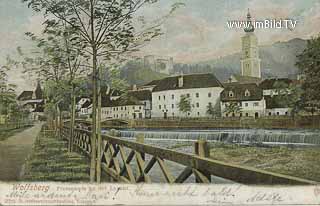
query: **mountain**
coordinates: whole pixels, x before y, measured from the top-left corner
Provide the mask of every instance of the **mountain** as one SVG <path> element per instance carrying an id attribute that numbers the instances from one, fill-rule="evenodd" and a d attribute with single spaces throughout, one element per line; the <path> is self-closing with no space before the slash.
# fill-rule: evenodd
<path id="1" fill-rule="evenodd" d="M 307 44 L 307 40 L 297 38 L 284 42 L 277 42 L 271 45 L 264 46 L 260 46 L 260 50 L 259 53 L 261 61 L 261 69 L 263 78 L 277 77 L 282 78 L 286 77 L 295 78 L 298 71 L 298 69 L 295 65 L 297 58 L 296 56 L 303 52 Z M 181 74 L 181 72 L 185 74 L 194 73 L 213 73 L 221 81 L 225 81 L 233 74 L 240 74 L 240 61 L 241 53 L 240 52 L 229 55 L 220 58 L 207 61 L 190 64 L 184 64 L 178 63 L 174 64 L 173 74 Z M 164 78 L 168 76 L 164 74 L 156 72 L 148 68 L 145 68 L 142 62 L 132 60 L 123 67 L 121 69 L 121 78 L 125 79 L 130 84 L 137 84 L 139 85 L 147 83 L 153 80 Z"/>
<path id="2" fill-rule="evenodd" d="M 295 65 L 297 59 L 296 56 L 300 54 L 305 49 L 307 44 L 307 40 L 297 38 L 284 42 L 277 42 L 271 45 L 265 46 L 261 46 L 259 54 L 260 55 L 261 63 L 262 76 L 265 78 L 270 77 L 295 77 L 298 71 L 298 69 Z M 231 74 L 240 74 L 240 61 L 241 53 L 239 52 L 233 54 L 222 57 L 218 59 L 215 59 L 203 62 L 199 62 L 191 65 L 181 64 L 176 64 L 174 68 L 174 73 L 181 73 L 182 70 L 185 73 L 196 73 L 211 72 L 215 74 L 221 81 L 225 81 L 229 78 Z"/>

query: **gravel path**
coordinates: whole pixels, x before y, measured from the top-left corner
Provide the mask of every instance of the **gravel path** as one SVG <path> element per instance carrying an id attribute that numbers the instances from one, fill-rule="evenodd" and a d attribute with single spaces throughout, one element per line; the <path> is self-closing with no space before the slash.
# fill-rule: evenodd
<path id="1" fill-rule="evenodd" d="M 37 136 L 41 129 L 41 124 L 38 124 L 30 128 L 19 133 L 18 133 L 4 141 L 0 141 L 0 181 L 15 181 L 19 180 L 19 177 L 21 173 L 25 160 L 28 156 L 32 150 L 33 144 Z"/>

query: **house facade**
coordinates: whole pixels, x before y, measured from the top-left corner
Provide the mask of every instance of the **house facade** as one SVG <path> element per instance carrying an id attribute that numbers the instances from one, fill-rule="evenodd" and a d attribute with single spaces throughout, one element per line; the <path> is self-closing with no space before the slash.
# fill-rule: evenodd
<path id="1" fill-rule="evenodd" d="M 273 79 L 266 79 L 260 83 L 259 88 L 263 90 L 263 95 L 266 101 L 266 109 L 265 107 L 266 113 L 265 111 L 266 116 L 287 116 L 291 114 L 291 109 L 288 105 L 282 104 L 284 103 L 281 104 L 277 98 L 280 94 L 279 93 L 280 90 L 284 90 L 283 92 L 288 93 L 286 94 L 290 95 L 290 91 L 289 87 L 293 84 L 294 84 L 294 80 L 293 80 L 286 78 L 277 78 Z"/>
<path id="2" fill-rule="evenodd" d="M 140 102 L 135 99 L 130 99 L 122 98 L 122 97 L 114 101 L 111 101 L 109 99 L 107 105 L 105 100 L 102 104 L 101 113 L 101 117 L 103 120 L 110 119 L 143 119 L 147 116 L 145 116 L 145 111 L 144 104 Z"/>
<path id="3" fill-rule="evenodd" d="M 17 98 L 18 104 L 30 113 L 29 118 L 31 120 L 39 120 L 39 117 L 43 115 L 44 113 L 44 108 L 45 100 L 44 102 L 43 92 L 40 83 L 38 82 L 36 89 L 33 91 L 23 91 Z"/>
<path id="4" fill-rule="evenodd" d="M 247 84 L 228 83 L 224 85 L 224 89 L 221 95 L 221 117 L 252 117 L 257 118 L 265 115 L 265 111 L 266 103 L 264 98 L 262 89 L 260 89 L 256 83 Z"/>
<path id="5" fill-rule="evenodd" d="M 152 118 L 164 118 L 187 117 L 205 117 L 210 116 L 207 112 L 207 107 L 210 103 L 214 107 L 219 107 L 220 95 L 223 89 L 223 85 L 219 81 L 213 74 L 192 74 L 188 75 L 182 75 L 165 78 L 161 80 L 157 80 L 154 84 L 157 85 L 153 88 L 152 95 L 152 110 L 151 114 Z M 183 96 L 187 97 L 190 102 L 191 110 L 188 112 L 181 112 L 178 106 Z"/>

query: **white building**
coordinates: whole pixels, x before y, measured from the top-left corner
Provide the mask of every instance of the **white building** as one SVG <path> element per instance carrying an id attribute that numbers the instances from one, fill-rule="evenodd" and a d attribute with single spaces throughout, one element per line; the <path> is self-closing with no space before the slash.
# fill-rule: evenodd
<path id="1" fill-rule="evenodd" d="M 83 103 L 79 113 L 79 117 L 81 117 L 90 118 L 90 117 L 92 113 L 92 103 L 90 99 L 87 100 Z"/>
<path id="2" fill-rule="evenodd" d="M 284 92 L 289 95 L 290 94 L 290 90 L 289 89 L 290 85 L 294 83 L 294 81 L 290 79 L 286 78 L 280 78 L 278 79 L 266 79 L 260 83 L 259 87 L 263 90 L 263 95 L 266 102 L 265 115 L 268 116 L 286 116 L 290 115 L 291 111 L 291 107 L 290 109 L 288 105 L 281 104 L 277 98 L 279 89 L 284 89 L 289 88 Z"/>
<path id="3" fill-rule="evenodd" d="M 141 119 L 145 118 L 145 111 L 143 103 L 140 102 L 135 100 L 127 99 L 123 99 L 121 98 L 117 100 L 109 102 L 108 106 L 101 105 L 103 106 L 101 110 L 101 117 L 103 120 L 110 119 Z"/>
<path id="4" fill-rule="evenodd" d="M 184 75 L 176 76 L 165 78 L 161 80 L 154 81 L 148 84 L 150 86 L 155 85 L 152 92 L 152 118 L 161 118 L 184 117 L 205 117 L 210 116 L 207 112 L 207 107 L 210 103 L 214 107 L 219 107 L 220 101 L 220 94 L 223 90 L 223 86 L 216 77 L 212 74 L 192 74 L 188 75 Z M 187 96 L 190 100 L 191 104 L 191 111 L 186 114 L 180 111 L 178 105 L 183 95 Z"/>
<path id="5" fill-rule="evenodd" d="M 265 111 L 266 103 L 263 97 L 263 93 L 261 89 L 254 83 L 248 84 L 228 83 L 224 85 L 225 89 L 221 94 L 221 111 L 222 117 L 253 117 L 257 118 L 265 115 Z M 238 104 L 238 109 L 229 109 L 228 107 L 233 104 Z"/>

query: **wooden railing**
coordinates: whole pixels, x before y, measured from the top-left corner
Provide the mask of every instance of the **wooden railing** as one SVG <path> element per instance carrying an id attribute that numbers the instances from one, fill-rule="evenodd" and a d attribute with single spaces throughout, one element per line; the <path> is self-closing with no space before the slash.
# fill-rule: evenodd
<path id="1" fill-rule="evenodd" d="M 299 185 L 318 184 L 316 182 L 294 177 L 242 166 L 235 165 L 215 160 L 209 158 L 209 149 L 206 141 L 200 140 L 195 143 L 195 154 L 188 154 L 168 149 L 148 145 L 144 143 L 144 137 L 140 135 L 137 136 L 136 141 L 132 141 L 124 138 L 118 137 L 118 132 L 114 131 L 102 136 L 103 142 L 101 146 L 102 152 L 102 156 L 97 159 L 101 161 L 102 171 L 114 180 L 129 183 L 134 183 L 145 182 L 149 183 L 154 182 L 149 173 L 153 169 L 157 163 L 163 176 L 167 183 L 184 183 L 192 174 L 196 183 L 210 183 L 213 176 L 221 177 L 238 183 L 249 184 L 265 184 L 269 185 L 273 184 L 286 185 Z M 79 129 L 75 129 L 73 143 L 82 151 L 89 156 L 91 152 L 91 132 Z M 168 166 L 168 162 L 180 165 L 180 174 L 173 175 Z M 62 127 L 62 137 L 69 140 L 69 133 L 70 129 L 67 127 Z"/>

